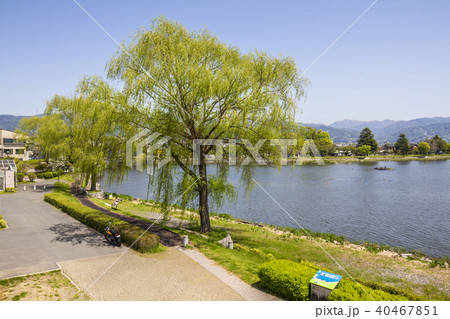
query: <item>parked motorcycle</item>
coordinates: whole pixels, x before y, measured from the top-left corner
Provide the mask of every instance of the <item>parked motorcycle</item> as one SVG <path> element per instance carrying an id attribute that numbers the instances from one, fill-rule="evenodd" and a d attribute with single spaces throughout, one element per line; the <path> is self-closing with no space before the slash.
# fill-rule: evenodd
<path id="1" fill-rule="evenodd" d="M 121 246 L 121 240 L 120 235 L 117 229 L 113 228 L 112 229 L 111 222 L 105 229 L 105 239 L 109 242 L 119 247 Z"/>

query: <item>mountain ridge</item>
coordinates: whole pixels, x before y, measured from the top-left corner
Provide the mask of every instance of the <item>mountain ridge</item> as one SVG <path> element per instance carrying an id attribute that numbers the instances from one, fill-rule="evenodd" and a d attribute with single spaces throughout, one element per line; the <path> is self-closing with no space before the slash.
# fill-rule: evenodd
<path id="1" fill-rule="evenodd" d="M 318 123 L 298 123 L 301 125 L 308 126 L 328 132 L 335 143 L 342 143 L 347 144 L 356 143 L 360 132 L 363 128 L 368 127 L 372 130 L 379 144 L 392 143 L 396 141 L 400 133 L 405 133 L 411 143 L 417 143 L 433 136 L 437 134 L 443 138 L 448 142 L 450 141 L 450 117 L 433 117 L 431 118 L 420 118 L 404 121 L 385 120 L 381 121 L 361 121 L 348 119 L 334 122 L 329 125 Z M 0 114 L 0 129 L 14 131 L 18 126 L 20 120 L 29 116 L 19 116 L 4 114 Z M 40 114 L 37 116 L 43 116 Z"/>
<path id="2" fill-rule="evenodd" d="M 450 117 L 433 117 L 431 118 L 418 118 L 410 120 L 400 121 L 389 120 L 375 121 L 361 121 L 348 119 L 334 122 L 329 125 L 310 123 L 301 123 L 301 125 L 308 126 L 328 132 L 335 143 L 355 143 L 361 130 L 368 126 L 374 134 L 376 139 L 380 144 L 389 143 L 394 143 L 397 139 L 399 134 L 402 133 L 406 135 L 411 143 L 417 143 L 433 136 L 437 134 L 442 137 L 447 141 L 450 141 Z"/>

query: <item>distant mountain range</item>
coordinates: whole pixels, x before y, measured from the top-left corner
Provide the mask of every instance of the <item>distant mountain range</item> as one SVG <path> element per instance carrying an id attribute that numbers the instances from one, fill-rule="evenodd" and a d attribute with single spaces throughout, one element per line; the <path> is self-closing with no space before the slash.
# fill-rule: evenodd
<path id="1" fill-rule="evenodd" d="M 377 121 L 367 121 L 345 120 L 335 122 L 329 125 L 309 123 L 301 123 L 301 125 L 308 126 L 328 132 L 335 143 L 356 143 L 360 132 L 363 128 L 368 127 L 372 130 L 379 144 L 389 143 L 393 143 L 397 140 L 400 133 L 404 133 L 411 143 L 417 143 L 433 136 L 437 134 L 443 138 L 448 142 L 450 141 L 450 117 L 434 117 L 432 118 L 420 118 L 407 121 L 395 121 L 391 120 Z M 18 126 L 20 120 L 26 116 L 0 115 L 0 129 L 4 129 L 14 131 Z"/>
<path id="2" fill-rule="evenodd" d="M 359 136 L 360 131 L 366 127 L 370 128 L 379 144 L 390 143 L 396 142 L 400 133 L 405 134 L 411 143 L 417 143 L 433 136 L 437 134 L 443 138 L 448 142 L 450 141 L 450 117 L 436 117 L 432 118 L 420 118 L 407 121 L 395 121 L 391 120 L 375 121 L 364 121 L 348 120 L 338 121 L 328 125 L 309 123 L 302 123 L 302 125 L 308 126 L 328 132 L 335 143 L 355 143 Z"/>
<path id="3" fill-rule="evenodd" d="M 29 116 L 24 116 L 4 115 L 0 115 L 0 129 L 4 129 L 6 130 L 13 131 L 18 127 L 19 121 L 23 118 L 27 117 Z"/>

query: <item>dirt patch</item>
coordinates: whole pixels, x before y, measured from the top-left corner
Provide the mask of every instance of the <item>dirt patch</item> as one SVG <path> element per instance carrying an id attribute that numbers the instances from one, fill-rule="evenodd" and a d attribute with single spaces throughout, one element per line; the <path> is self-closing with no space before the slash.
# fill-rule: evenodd
<path id="1" fill-rule="evenodd" d="M 39 274 L 13 278 L 12 279 L 0 280 L 0 301 L 18 301 L 22 300 L 27 301 L 63 301 L 88 300 L 88 298 L 80 292 L 78 288 L 72 284 L 68 278 L 61 274 L 60 270 Z"/>

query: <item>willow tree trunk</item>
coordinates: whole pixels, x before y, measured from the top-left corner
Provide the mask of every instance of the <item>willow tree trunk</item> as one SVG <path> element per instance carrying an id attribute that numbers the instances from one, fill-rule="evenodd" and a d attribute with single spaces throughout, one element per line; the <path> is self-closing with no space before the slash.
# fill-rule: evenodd
<path id="1" fill-rule="evenodd" d="M 204 157 L 202 153 L 200 155 L 199 175 L 200 175 L 199 185 L 198 190 L 199 188 L 199 203 L 200 225 L 200 232 L 204 233 L 207 232 L 211 232 L 211 228 L 209 215 L 208 196 L 208 185 L 207 181 L 206 162 Z"/>
<path id="2" fill-rule="evenodd" d="M 96 190 L 97 178 L 97 174 L 95 173 L 94 172 L 91 176 L 91 180 L 90 191 L 96 191 L 97 189 Z"/>

